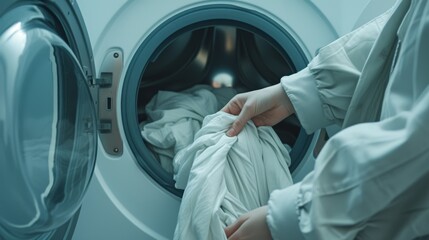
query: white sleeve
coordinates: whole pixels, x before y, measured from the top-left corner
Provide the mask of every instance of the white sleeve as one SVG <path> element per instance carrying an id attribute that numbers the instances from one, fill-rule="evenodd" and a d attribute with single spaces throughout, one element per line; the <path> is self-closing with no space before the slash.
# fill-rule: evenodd
<path id="1" fill-rule="evenodd" d="M 288 233 L 297 235 L 297 239 L 352 239 L 376 216 L 383 212 L 394 210 L 393 206 L 399 202 L 404 206 L 411 206 L 415 203 L 409 195 L 417 195 L 427 196 L 427 184 L 416 184 L 429 177 L 429 146 L 427 142 L 429 134 L 429 89 L 428 80 L 429 70 L 427 66 L 429 49 L 426 44 L 429 37 L 429 17 L 418 19 L 423 27 L 418 41 L 414 42 L 416 49 L 413 55 L 416 60 L 405 66 L 414 69 L 407 79 L 399 79 L 407 82 L 414 81 L 419 82 L 421 87 L 421 94 L 413 96 L 413 104 L 408 108 L 377 122 L 358 124 L 345 129 L 334 136 L 327 142 L 317 158 L 314 171 L 301 182 L 291 187 L 273 193 L 270 199 L 267 221 L 274 239 L 290 239 Z M 427 221 L 420 217 L 420 228 L 427 229 Z M 418 234 L 417 225 L 413 225 L 411 231 Z M 391 232 L 397 229 L 384 229 Z M 423 209 L 414 209 L 419 212 Z"/>
<path id="2" fill-rule="evenodd" d="M 379 122 L 359 124 L 348 128 L 338 133 L 327 142 L 317 159 L 314 172 L 308 176 L 299 185 L 299 189 L 288 188 L 283 190 L 282 198 L 278 193 L 273 194 L 269 203 L 271 211 L 266 218 L 273 236 L 282 236 L 287 239 L 286 231 L 296 232 L 297 226 L 307 239 L 351 239 L 359 231 L 359 227 L 378 212 L 386 208 L 395 199 L 399 197 L 416 182 L 429 173 L 428 158 L 429 160 L 429 147 L 427 140 L 429 133 L 429 87 L 428 85 L 411 111 L 405 111 L 397 115 Z M 291 199 L 297 203 L 286 204 Z M 290 212 L 295 212 L 295 219 L 291 216 Z M 274 209 L 283 213 L 273 213 Z"/>
<path id="3" fill-rule="evenodd" d="M 321 49 L 316 57 L 309 63 L 308 67 L 293 75 L 283 77 L 281 81 L 283 88 L 291 100 L 299 120 L 307 133 L 311 133 L 320 128 L 336 123 L 341 125 L 345 116 L 357 83 L 366 60 L 382 28 L 392 13 L 391 9 L 373 20 L 352 32 L 340 38 L 332 43 Z"/>
<path id="4" fill-rule="evenodd" d="M 298 210 L 298 205 L 297 205 L 300 188 L 300 183 L 299 183 L 282 190 L 277 190 L 273 191 L 270 197 L 268 204 L 268 208 L 267 223 L 269 227 L 273 239 L 288 239 L 299 240 L 304 239 L 303 233 L 301 231 L 299 227 Z"/>

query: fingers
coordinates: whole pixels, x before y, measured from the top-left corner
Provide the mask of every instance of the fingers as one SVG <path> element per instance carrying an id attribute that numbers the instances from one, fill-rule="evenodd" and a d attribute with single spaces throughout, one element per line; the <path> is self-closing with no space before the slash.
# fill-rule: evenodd
<path id="1" fill-rule="evenodd" d="M 221 111 L 234 115 L 238 115 L 242 113 L 242 110 L 240 105 L 233 101 L 230 101 L 227 105 L 222 108 Z M 236 121 L 232 124 L 231 128 L 226 132 L 227 136 L 232 137 L 238 135 L 238 134 L 244 126 L 239 117 L 238 117 Z"/>
<path id="2" fill-rule="evenodd" d="M 234 223 L 226 228 L 225 227 L 225 232 L 227 236 L 228 240 L 238 240 L 242 239 L 253 240 L 257 240 L 272 239 L 272 237 L 266 221 L 267 212 L 268 206 L 262 206 L 251 211 L 243 215 Z"/>
<path id="3" fill-rule="evenodd" d="M 238 115 L 237 119 L 235 121 L 227 132 L 226 135 L 232 137 L 238 135 L 238 134 L 244 127 L 247 122 L 251 117 L 248 111 L 249 107 L 248 106 L 247 99 L 247 95 L 245 94 L 240 94 L 231 99 L 221 110 L 221 111 L 234 115 Z"/>
<path id="4" fill-rule="evenodd" d="M 234 238 L 229 238 L 232 237 L 234 233 L 238 230 L 245 221 L 245 219 L 244 217 L 240 217 L 239 219 L 232 224 L 228 226 L 224 229 L 226 236 L 229 240 Z"/>
<path id="5" fill-rule="evenodd" d="M 233 115 L 237 115 L 241 112 L 243 103 L 242 103 L 243 101 L 239 95 L 237 95 L 237 96 L 230 100 L 220 111 L 222 111 Z"/>
<path id="6" fill-rule="evenodd" d="M 230 129 L 227 131 L 226 135 L 230 137 L 237 136 L 239 133 L 244 127 L 245 123 L 244 124 L 239 120 L 241 119 L 237 119 L 232 125 Z"/>
<path id="7" fill-rule="evenodd" d="M 241 110 L 237 118 L 233 123 L 231 127 L 227 132 L 227 136 L 231 137 L 239 134 L 249 120 L 253 117 L 254 113 L 254 110 L 253 113 L 250 109 L 249 104 L 246 103 Z"/>

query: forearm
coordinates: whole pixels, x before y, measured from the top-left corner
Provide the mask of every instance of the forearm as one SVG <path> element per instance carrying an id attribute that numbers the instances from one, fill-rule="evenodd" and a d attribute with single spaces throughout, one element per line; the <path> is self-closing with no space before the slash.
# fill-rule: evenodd
<path id="1" fill-rule="evenodd" d="M 370 221 L 376 214 L 389 208 L 389 204 L 402 197 L 409 191 L 426 191 L 426 189 L 419 189 L 413 184 L 428 174 L 427 159 L 429 159 L 429 148 L 424 140 L 429 133 L 429 129 L 426 124 L 429 120 L 429 109 L 427 105 L 429 98 L 429 88 L 426 94 L 411 112 L 404 112 L 381 122 L 361 124 L 343 130 L 330 139 L 316 160 L 315 170 L 301 182 L 294 185 L 295 189 L 289 188 L 272 193 L 269 203 L 269 213 L 267 219 L 272 235 L 275 239 L 288 239 L 289 234 L 293 234 L 298 239 L 300 231 L 306 239 L 353 239 L 362 229 L 363 224 Z"/>

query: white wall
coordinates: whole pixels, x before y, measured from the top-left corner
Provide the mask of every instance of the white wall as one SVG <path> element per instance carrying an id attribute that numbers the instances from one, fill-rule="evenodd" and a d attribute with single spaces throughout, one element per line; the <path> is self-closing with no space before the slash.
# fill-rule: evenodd
<path id="1" fill-rule="evenodd" d="M 385 11 L 392 6 L 397 0 L 309 0 L 315 5 L 324 13 L 327 18 L 331 23 L 337 32 L 340 37 L 375 17 Z"/>
<path id="2" fill-rule="evenodd" d="M 76 0 L 83 16 L 87 29 L 89 33 L 90 40 L 94 49 L 94 45 L 97 41 L 103 30 L 108 23 L 111 18 L 115 13 L 127 0 Z"/>

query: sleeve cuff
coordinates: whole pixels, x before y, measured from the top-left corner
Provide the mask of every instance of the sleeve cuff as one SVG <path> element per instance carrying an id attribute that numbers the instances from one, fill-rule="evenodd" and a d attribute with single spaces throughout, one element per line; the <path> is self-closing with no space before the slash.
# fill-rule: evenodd
<path id="1" fill-rule="evenodd" d="M 299 221 L 297 207 L 298 207 L 297 202 L 299 192 L 300 182 L 287 188 L 280 190 L 275 190 L 271 195 L 268 204 L 267 224 L 268 224 L 273 239 L 285 239 L 304 240 L 304 237 L 299 227 Z"/>
<path id="2" fill-rule="evenodd" d="M 299 72 L 289 76 L 282 77 L 281 84 L 284 90 L 288 96 L 293 106 L 302 126 L 308 134 L 310 134 L 319 129 L 335 123 L 332 119 L 328 119 L 324 114 L 323 105 L 319 96 L 318 90 L 316 86 L 316 80 L 307 67 Z"/>

